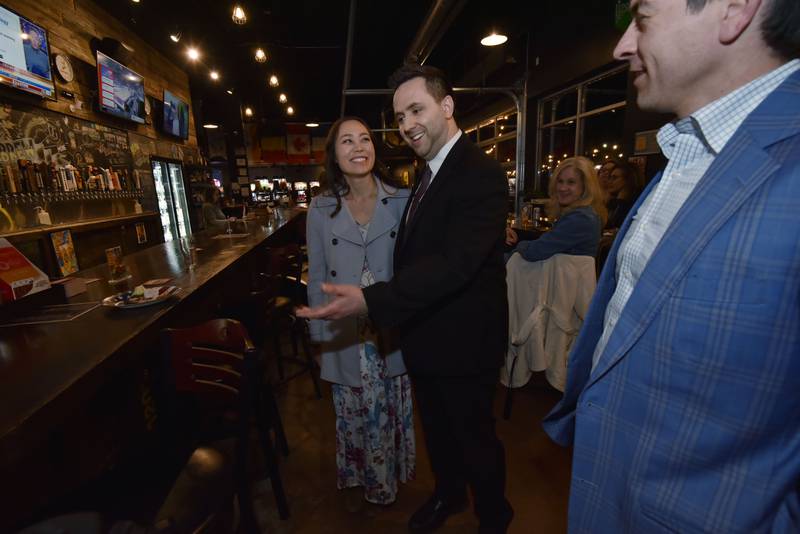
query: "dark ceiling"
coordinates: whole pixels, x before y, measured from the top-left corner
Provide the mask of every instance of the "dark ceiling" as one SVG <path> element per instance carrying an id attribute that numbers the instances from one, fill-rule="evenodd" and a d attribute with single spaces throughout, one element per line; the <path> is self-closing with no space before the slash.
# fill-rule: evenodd
<path id="1" fill-rule="evenodd" d="M 349 0 L 250 0 L 239 2 L 246 12 L 247 22 L 243 25 L 235 25 L 231 19 L 234 2 L 229 0 L 141 0 L 138 4 L 128 0 L 95 0 L 103 7 L 189 73 L 193 92 L 193 101 L 203 120 L 226 121 L 225 112 L 243 106 L 253 107 L 257 120 L 273 124 L 288 122 L 330 122 L 339 117 L 348 27 Z M 448 28 L 441 36 L 426 63 L 446 68 L 457 84 L 482 85 L 512 82 L 524 73 L 523 33 L 535 16 L 534 2 L 466 0 Z M 401 3 L 378 0 L 361 0 L 357 2 L 350 88 L 385 88 L 388 76 L 403 60 L 414 37 L 433 4 L 433 0 L 405 0 Z M 347 113 L 367 116 L 375 127 L 381 109 L 389 103 L 388 97 L 350 96 L 347 100 Z M 487 33 L 491 26 L 503 29 L 511 38 L 508 44 L 492 49 L 480 46 L 479 38 Z M 285 92 L 297 113 L 289 118 L 276 98 L 280 92 Z M 188 60 L 184 50 L 191 44 L 202 52 L 201 60 L 194 64 Z M 254 60 L 254 51 L 261 45 L 270 57 L 261 65 Z M 267 77 L 273 73 L 279 76 L 281 85 L 277 90 L 268 86 Z M 213 83 L 208 75 L 210 69 L 219 70 L 221 80 Z M 169 39 L 170 32 L 181 32 L 181 41 L 176 44 Z M 503 56 L 490 61 L 490 54 Z M 232 97 L 226 93 L 227 88 L 235 91 Z"/>

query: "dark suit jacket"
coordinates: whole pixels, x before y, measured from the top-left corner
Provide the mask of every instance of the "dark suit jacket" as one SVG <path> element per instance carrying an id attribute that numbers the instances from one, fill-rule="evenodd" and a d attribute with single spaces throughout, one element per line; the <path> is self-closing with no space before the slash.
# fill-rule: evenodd
<path id="1" fill-rule="evenodd" d="M 363 289 L 370 316 L 378 326 L 399 326 L 401 347 L 407 368 L 414 374 L 449 376 L 477 374 L 501 366 L 507 343 L 508 327 L 508 310 L 503 253 L 508 200 L 507 184 L 503 170 L 462 134 L 447 156 L 416 211 L 414 219 L 407 227 L 404 214 L 395 248 L 393 279 Z"/>

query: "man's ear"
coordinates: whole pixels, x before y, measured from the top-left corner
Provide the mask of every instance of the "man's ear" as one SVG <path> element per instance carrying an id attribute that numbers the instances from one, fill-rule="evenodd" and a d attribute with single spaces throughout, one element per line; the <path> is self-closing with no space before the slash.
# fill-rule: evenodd
<path id="1" fill-rule="evenodd" d="M 440 104 L 445 113 L 445 114 L 448 119 L 452 117 L 454 112 L 454 103 L 453 99 L 450 95 L 446 95 L 442 100 Z"/>
<path id="2" fill-rule="evenodd" d="M 736 41 L 754 20 L 763 0 L 726 0 L 721 23 L 719 29 L 719 39 L 722 44 L 730 44 Z"/>

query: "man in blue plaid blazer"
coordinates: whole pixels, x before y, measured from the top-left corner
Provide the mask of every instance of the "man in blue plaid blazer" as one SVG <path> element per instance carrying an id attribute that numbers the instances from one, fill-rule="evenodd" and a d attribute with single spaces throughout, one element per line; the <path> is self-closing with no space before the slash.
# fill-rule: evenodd
<path id="1" fill-rule="evenodd" d="M 632 0 L 633 21 L 617 46 L 614 57 L 629 62 L 640 108 L 675 114 L 678 118 L 660 130 L 657 138 L 670 163 L 648 186 L 623 224 L 605 265 L 588 315 L 569 360 L 567 387 L 563 398 L 544 421 L 545 430 L 557 443 L 574 446 L 569 516 L 570 533 L 800 532 L 800 71 L 800 2 L 796 0 Z"/>

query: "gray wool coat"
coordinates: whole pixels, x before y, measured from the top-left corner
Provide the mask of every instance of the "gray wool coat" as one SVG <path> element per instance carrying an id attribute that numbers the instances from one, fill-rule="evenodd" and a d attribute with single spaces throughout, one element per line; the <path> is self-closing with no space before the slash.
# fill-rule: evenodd
<path id="1" fill-rule="evenodd" d="M 393 255 L 399 227 L 409 195 L 408 189 L 396 190 L 378 180 L 378 190 L 374 214 L 370 223 L 365 242 L 344 201 L 338 214 L 331 218 L 336 206 L 336 198 L 322 194 L 314 198 L 309 207 L 307 219 L 308 275 L 308 300 L 312 307 L 325 304 L 328 298 L 321 290 L 322 282 L 359 285 L 365 256 L 376 281 L 389 281 L 393 275 Z M 356 317 L 331 321 L 310 320 L 311 341 L 322 343 L 321 378 L 334 383 L 360 387 L 359 338 Z M 382 331 L 378 350 L 386 357 L 389 377 L 405 374 L 406 370 L 399 350 L 390 333 Z"/>

